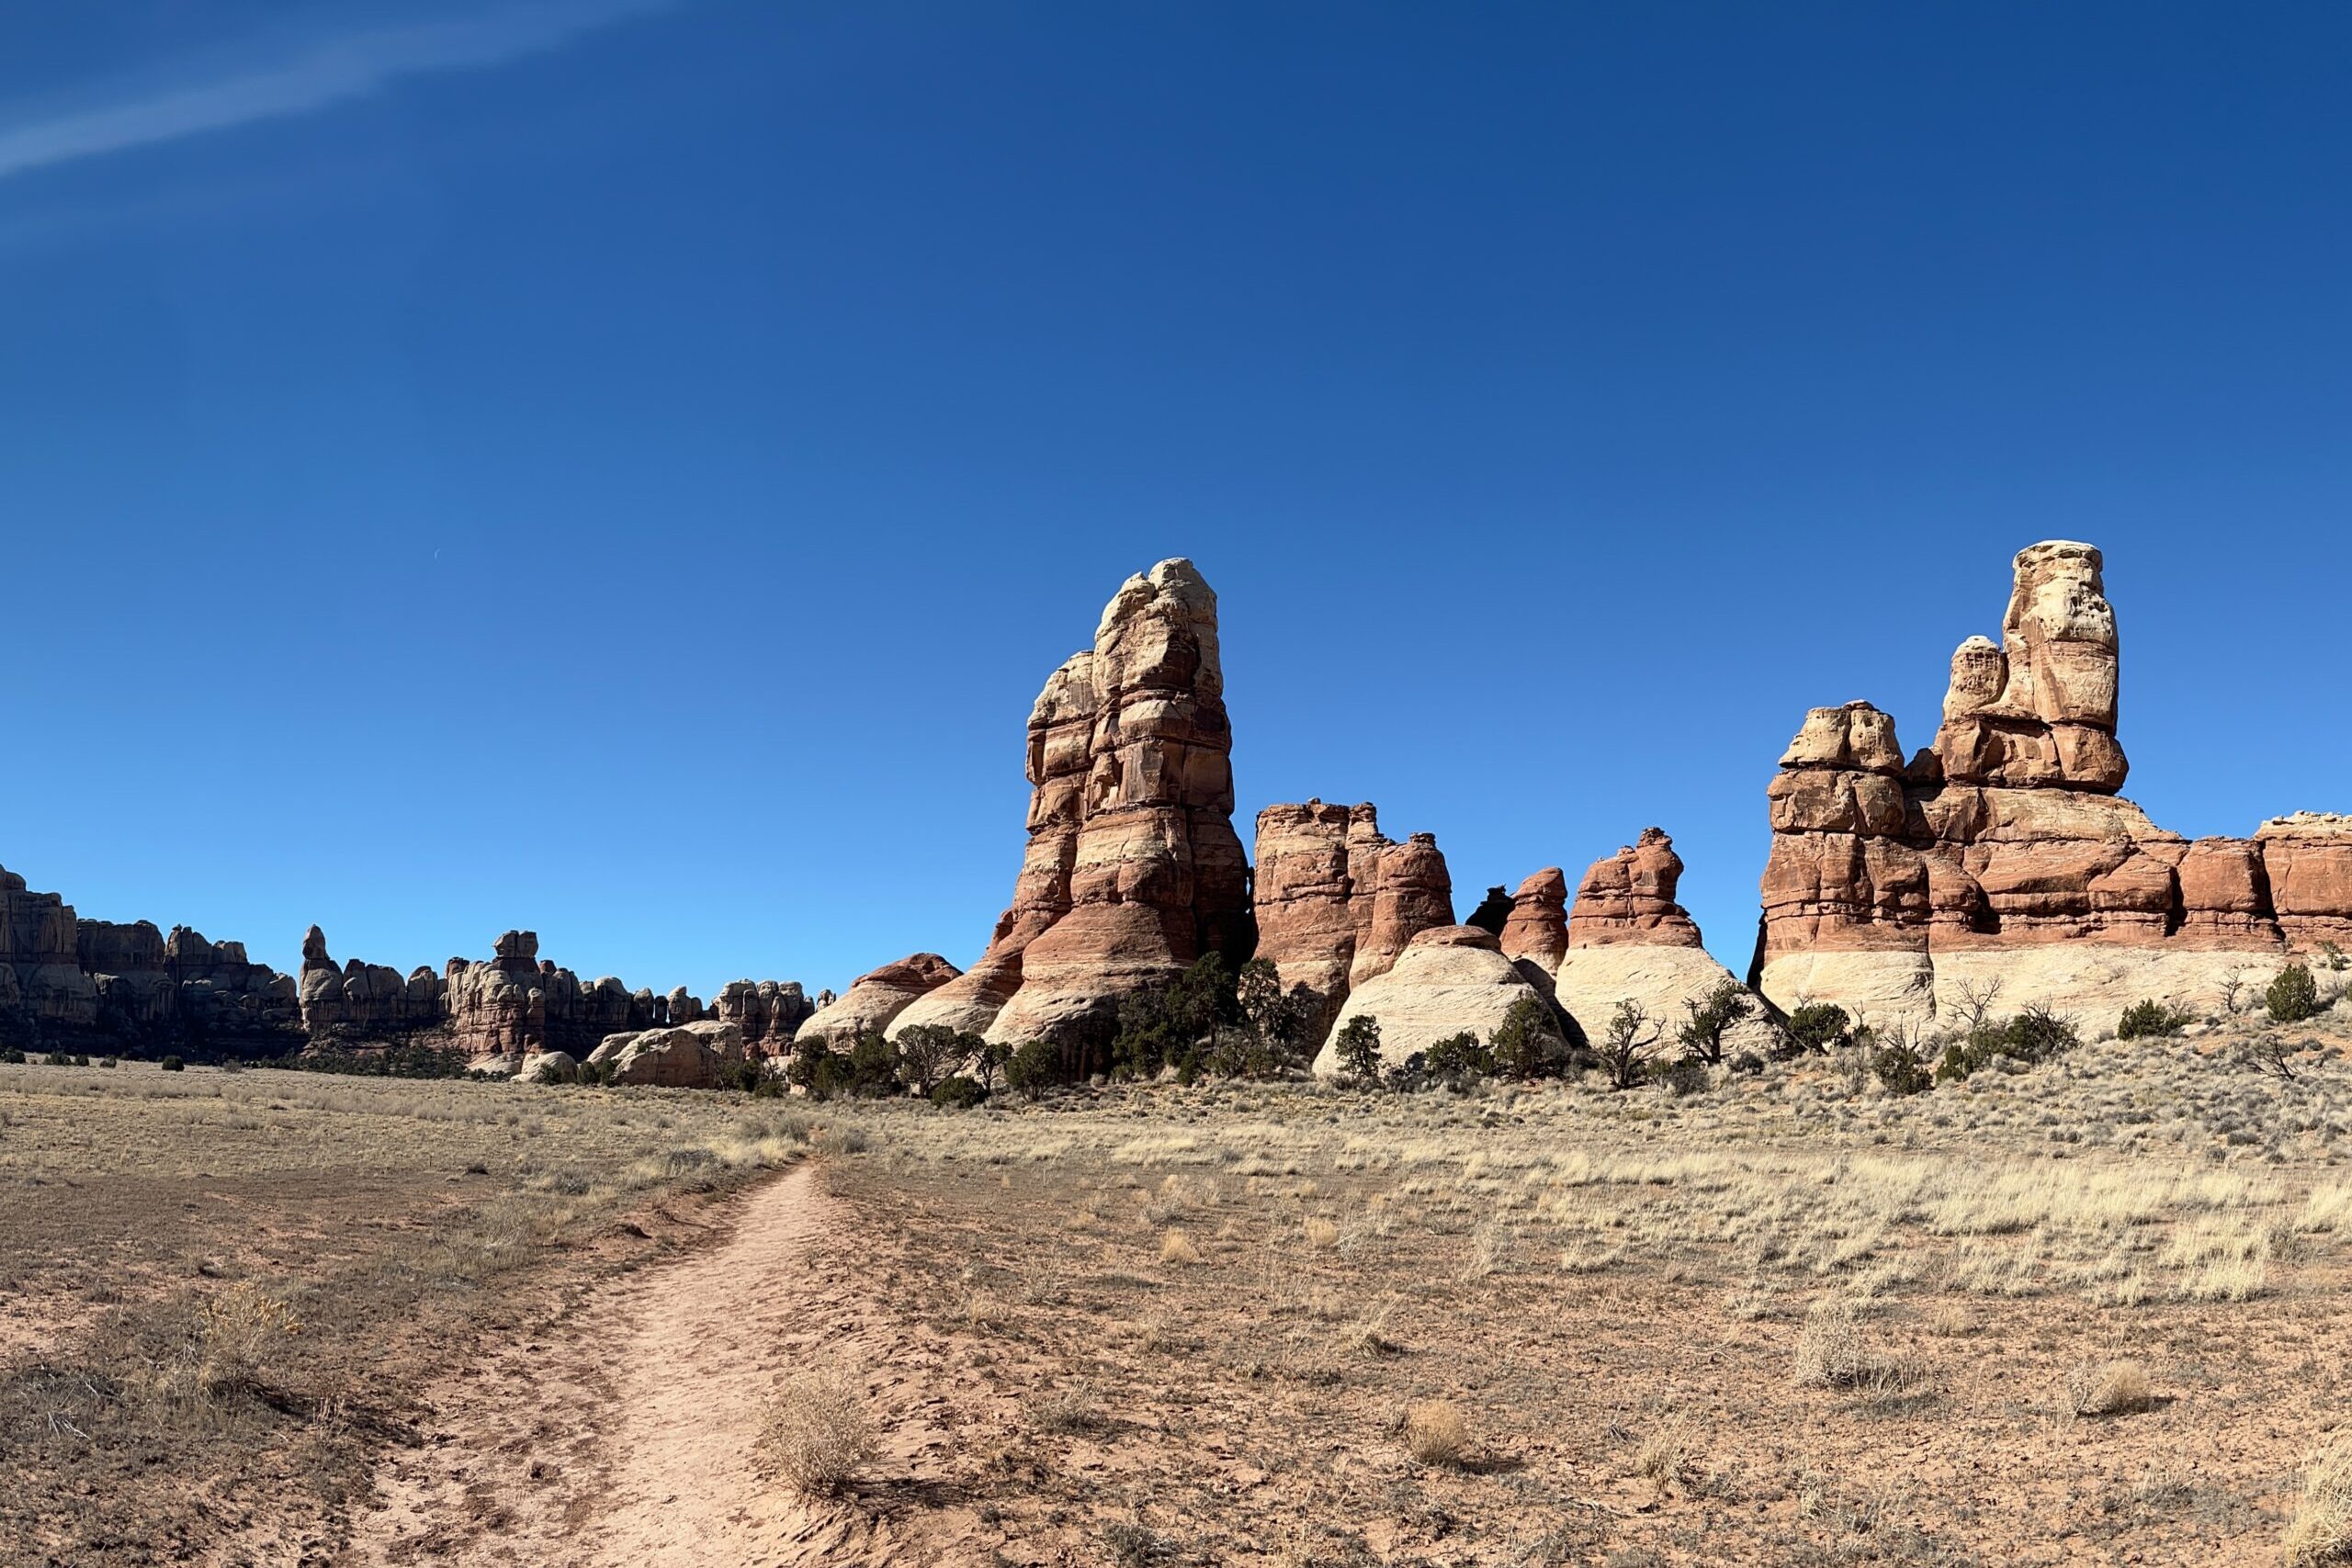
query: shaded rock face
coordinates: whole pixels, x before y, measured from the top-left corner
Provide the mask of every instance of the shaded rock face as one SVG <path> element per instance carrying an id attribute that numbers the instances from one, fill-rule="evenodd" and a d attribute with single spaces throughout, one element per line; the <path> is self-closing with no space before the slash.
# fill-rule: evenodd
<path id="1" fill-rule="evenodd" d="M 1567 920 L 1567 945 L 1573 948 L 1596 947 L 1613 943 L 1701 947 L 1700 929 L 1675 899 L 1683 865 L 1665 830 L 1652 826 L 1644 829 L 1635 843 L 1593 863 L 1583 877 Z"/>
<path id="2" fill-rule="evenodd" d="M 1508 923 L 1513 902 L 1511 892 L 1504 886 L 1497 885 L 1489 887 L 1485 897 L 1463 923 L 1487 931 L 1499 939 Z"/>
<path id="3" fill-rule="evenodd" d="M 1779 1005 L 1830 1000 L 1886 1021 L 1950 1019 L 1963 990 L 2000 984 L 1999 1011 L 2035 1002 L 2074 1010 L 2087 1029 L 2111 1028 L 2115 1012 L 2142 996 L 2189 1006 L 2217 1006 L 2222 975 L 2274 969 L 2288 953 L 2352 926 L 2352 822 L 2308 816 L 2267 824 L 2252 839 L 2187 840 L 2160 829 L 2120 795 L 2127 766 L 2116 739 L 2120 647 L 2096 548 L 2060 540 L 2019 552 L 2000 644 L 1974 637 L 1956 652 L 1936 745 L 1905 763 L 1890 716 L 1862 702 L 1810 712 L 1767 792 L 1774 839 L 1761 885 L 1764 915 L 1753 979 Z"/>
<path id="4" fill-rule="evenodd" d="M 1373 805 L 1339 806 L 1315 801 L 1271 806 L 1261 812 L 1256 823 L 1256 955 L 1272 961 L 1285 987 L 1305 986 L 1317 1004 L 1307 1026 L 1309 1040 L 1320 1040 L 1352 986 L 1385 971 L 1419 931 L 1453 923 L 1450 876 L 1432 836 L 1421 833 L 1402 846 L 1382 835 Z"/>
<path id="5" fill-rule="evenodd" d="M 315 923 L 306 932 L 299 984 L 301 1020 L 311 1036 L 396 1036 L 439 1029 L 444 1018 L 442 977 L 428 967 L 419 966 L 404 976 L 397 970 L 356 960 L 339 968 L 329 953 L 324 933 Z"/>
<path id="6" fill-rule="evenodd" d="M 746 979 L 728 983 L 714 999 L 711 1010 L 716 1021 L 735 1026 L 748 1053 L 761 1056 L 783 1055 L 797 1029 L 817 1011 L 797 982 L 753 981 Z"/>
<path id="7" fill-rule="evenodd" d="M 956 980 L 962 973 L 937 953 L 921 952 L 858 976 L 840 998 L 809 1015 L 796 1032 L 795 1039 L 822 1039 L 834 1047 L 846 1048 L 868 1032 L 884 1033 L 910 1004 Z"/>
<path id="8" fill-rule="evenodd" d="M 1169 980 L 1207 950 L 1244 959 L 1252 943 L 1249 865 L 1231 821 L 1230 729 L 1224 703 L 1215 593 L 1188 561 L 1171 558 L 1127 580 L 1102 612 L 1091 647 L 1069 658 L 1049 678 L 1030 716 L 1028 842 L 1012 903 L 974 969 L 928 996 L 911 1021 L 981 1031 L 1000 1043 L 1046 1038 L 1081 1048 L 1107 1041 L 1122 995 Z"/>
<path id="9" fill-rule="evenodd" d="M 241 942 L 212 942 L 189 928 L 175 927 L 168 937 L 148 921 L 123 923 L 80 919 L 60 895 L 28 890 L 23 877 L 0 870 L 0 1043 L 78 1048 L 223 1050 L 242 1055 L 276 1053 L 299 1043 L 295 991 L 291 978 L 249 961 Z"/>

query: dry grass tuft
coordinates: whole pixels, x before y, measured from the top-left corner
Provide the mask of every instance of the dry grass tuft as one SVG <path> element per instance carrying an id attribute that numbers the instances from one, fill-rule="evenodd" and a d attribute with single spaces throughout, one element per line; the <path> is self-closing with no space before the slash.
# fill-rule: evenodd
<path id="1" fill-rule="evenodd" d="M 876 1438 L 857 1384 L 845 1373 L 836 1369 L 812 1369 L 788 1374 L 772 1398 L 760 1442 L 779 1474 L 791 1486 L 807 1495 L 825 1495 L 840 1490 L 876 1451 Z"/>
<path id="2" fill-rule="evenodd" d="M 1465 1419 L 1457 1406 L 1444 1401 L 1425 1401 L 1408 1405 L 1403 1417 L 1402 1427 L 1407 1448 L 1415 1459 L 1425 1464 L 1448 1467 L 1460 1466 L 1466 1453 L 1468 1441 Z"/>
<path id="3" fill-rule="evenodd" d="M 2127 1359 L 2098 1363 L 2085 1361 L 2069 1370 L 2064 1384 L 2073 1413 L 2081 1416 L 2109 1416 L 2141 1412 L 2154 1407 L 2155 1400 L 2146 1371 L 2139 1362 Z"/>
<path id="4" fill-rule="evenodd" d="M 1031 1421 L 1042 1431 L 1065 1434 L 1091 1430 L 1102 1423 L 1094 1401 L 1091 1385 L 1085 1379 L 1077 1379 L 1054 1393 L 1033 1402 L 1030 1407 Z"/>
<path id="5" fill-rule="evenodd" d="M 1637 1450 L 1634 1464 L 1634 1475 L 1650 1482 L 1660 1498 L 1666 1495 L 1673 1484 L 1683 1479 L 1690 1463 L 1690 1439 L 1686 1422 L 1679 1417 L 1665 1424 L 1648 1437 Z"/>
<path id="6" fill-rule="evenodd" d="M 1917 1381 L 1913 1371 L 1881 1350 L 1862 1328 L 1860 1305 L 1849 1299 L 1839 1298 L 1817 1303 L 1809 1311 L 1797 1342 L 1792 1372 L 1799 1385 L 1823 1388 L 1894 1390 Z"/>
<path id="7" fill-rule="evenodd" d="M 2315 1568 L 2352 1562 L 2352 1445 L 2338 1443 L 2316 1456 L 2306 1469 L 2302 1495 L 2282 1540 L 2281 1557 L 2286 1568 Z"/>
<path id="8" fill-rule="evenodd" d="M 1336 1247 L 1340 1240 L 1340 1227 L 1331 1221 L 1317 1217 L 1309 1217 L 1305 1221 L 1304 1229 L 1306 1238 L 1310 1246 L 1319 1248 Z"/>
<path id="9" fill-rule="evenodd" d="M 1162 1234 L 1159 1248 L 1159 1258 L 1163 1263 L 1185 1265 L 1199 1264 L 1202 1260 L 1202 1255 L 1189 1235 L 1182 1227 L 1170 1227 Z"/>
<path id="10" fill-rule="evenodd" d="M 300 1333 L 300 1325 L 287 1303 L 266 1294 L 253 1283 L 241 1281 L 231 1285 L 209 1298 L 199 1310 L 198 1320 L 198 1385 L 205 1394 L 216 1397 L 257 1390 L 265 1386 L 264 1374 L 286 1339 Z"/>

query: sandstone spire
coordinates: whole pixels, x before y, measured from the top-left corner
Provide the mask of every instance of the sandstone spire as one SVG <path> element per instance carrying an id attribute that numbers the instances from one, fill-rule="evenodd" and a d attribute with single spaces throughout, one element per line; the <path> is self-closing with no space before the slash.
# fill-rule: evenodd
<path id="1" fill-rule="evenodd" d="M 1233 797 L 1215 594 L 1189 560 L 1170 559 L 1127 580 L 1103 610 L 1091 648 L 1065 662 L 1048 682 L 1031 717 L 1029 843 L 1012 904 L 974 970 L 907 1008 L 891 1023 L 949 1022 L 1012 1044 L 1046 1037 L 1083 1046 L 1108 1037 L 1121 995 L 1170 977 L 1209 949 L 1239 953 L 1250 944 L 1249 865 L 1230 820 Z"/>

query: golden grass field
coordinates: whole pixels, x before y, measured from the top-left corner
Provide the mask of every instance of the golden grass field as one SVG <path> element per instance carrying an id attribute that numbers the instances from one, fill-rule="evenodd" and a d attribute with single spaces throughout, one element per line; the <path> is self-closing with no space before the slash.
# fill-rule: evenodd
<path id="1" fill-rule="evenodd" d="M 1293 1085 L 1103 1089 L 954 1114 L 912 1102 L 805 1105 L 741 1096 L 123 1068 L 1 1067 L 0 1506 L 10 1562 L 935 1562 L 989 1563 L 2207 1563 L 2352 1561 L 2345 1371 L 2352 1348 L 2352 1077 L 2331 1014 L 2282 1078 L 2245 1057 L 2246 1022 L 2181 1039 L 2091 1044 L 2047 1066 L 1892 1099 L 1854 1061 L 1814 1057 L 1680 1099 L 1580 1082 L 1394 1097 Z M 654 1454 L 699 1472 L 649 1535 L 604 1516 L 661 1481 Z M 710 1393 L 654 1422 L 628 1403 L 699 1379 Z"/>

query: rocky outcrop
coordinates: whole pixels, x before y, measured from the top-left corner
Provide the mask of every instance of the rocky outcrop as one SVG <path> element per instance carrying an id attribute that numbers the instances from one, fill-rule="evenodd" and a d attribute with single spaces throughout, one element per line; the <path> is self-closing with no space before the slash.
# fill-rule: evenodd
<path id="1" fill-rule="evenodd" d="M 7 1019 L 13 1039 L 37 1039 L 94 1029 L 97 1016 L 97 987 L 80 965 L 77 917 L 59 895 L 28 891 L 23 877 L 0 870 L 0 1015 Z"/>
<path id="2" fill-rule="evenodd" d="M 2116 737 L 2120 691 L 2120 645 L 2114 612 L 2104 593 L 2102 554 L 2089 545 L 2050 540 L 2021 550 L 2013 563 L 2013 587 L 1998 645 L 1980 635 L 1964 640 L 1953 655 L 1940 727 L 1933 750 L 1947 781 L 2007 787 L 2059 787 L 2111 795 L 2121 788 L 2129 767 Z"/>
<path id="3" fill-rule="evenodd" d="M 1256 824 L 1257 955 L 1273 962 L 1285 989 L 1304 986 L 1315 1000 L 1306 1038 L 1320 1041 L 1351 986 L 1386 970 L 1419 931 L 1453 924 L 1450 876 L 1432 835 L 1416 834 L 1407 845 L 1397 845 L 1380 832 L 1375 808 L 1369 803 L 1342 807 L 1313 799 L 1302 805 L 1275 805 L 1261 810 Z"/>
<path id="4" fill-rule="evenodd" d="M 0 1043 L 116 1050 L 178 1050 L 196 1054 L 272 1055 L 299 1045 L 298 1006 L 292 979 L 249 960 L 241 942 L 211 942 L 193 930 L 175 926 L 167 937 L 150 921 L 124 923 L 80 919 L 60 895 L 29 891 L 23 877 L 0 870 Z"/>
<path id="5" fill-rule="evenodd" d="M 609 1035 L 691 1023 L 704 1017 L 704 1004 L 682 987 L 665 995 L 629 988 L 611 976 L 583 983 L 574 973 L 538 957 L 536 932 L 511 930 L 497 939 L 488 962 L 451 957 L 440 972 L 421 966 L 407 973 L 354 959 L 337 966 L 322 931 L 314 924 L 306 934 L 299 991 L 300 1025 L 314 1046 L 348 1051 L 405 1043 L 463 1052 L 480 1071 L 513 1073 L 531 1055 L 559 1053 L 584 1059 Z M 772 1004 L 781 1008 L 785 987 L 774 987 Z"/>
<path id="6" fill-rule="evenodd" d="M 730 982 L 721 988 L 712 1004 L 712 1017 L 737 1029 L 747 1053 L 761 1056 L 786 1055 L 795 1032 L 817 1011 L 798 983 L 745 979 Z"/>
<path id="7" fill-rule="evenodd" d="M 1446 863 L 1431 833 L 1415 833 L 1403 844 L 1384 844 L 1374 858 L 1368 925 L 1362 927 L 1350 970 L 1351 987 L 1359 987 L 1386 972 L 1421 932 L 1453 925 L 1451 883 Z"/>
<path id="8" fill-rule="evenodd" d="M 982 1031 L 999 1043 L 1051 1038 L 1082 1053 L 1107 1041 L 1122 995 L 1169 980 L 1207 950 L 1245 957 L 1251 943 L 1248 863 L 1231 824 L 1230 728 L 1224 704 L 1215 594 L 1189 562 L 1172 558 L 1126 581 L 1102 612 L 1091 648 L 1069 658 L 1049 678 L 1030 716 L 1028 844 L 1011 904 L 973 970 L 928 998 L 914 1021 Z"/>
<path id="9" fill-rule="evenodd" d="M 744 1043 L 732 1024 L 711 1020 L 609 1036 L 588 1057 L 590 1065 L 609 1070 L 608 1083 L 689 1089 L 731 1088 L 744 1058 Z"/>
<path id="10" fill-rule="evenodd" d="M 2120 643 L 2096 548 L 2052 541 L 2018 553 L 2001 643 L 1973 637 L 1956 651 L 1936 744 L 1905 763 L 1890 717 L 1864 702 L 1811 711 L 1767 792 L 1774 837 L 1761 886 L 1764 914 L 1753 978 L 1777 1004 L 1835 1001 L 1880 1022 L 1947 1021 L 1996 985 L 2000 1011 L 2034 1002 L 2071 1011 L 2094 1032 L 2142 997 L 2198 1008 L 2218 1008 L 2224 976 L 2275 968 L 2290 947 L 2313 944 L 2352 908 L 2352 832 L 2314 817 L 2267 824 L 2255 838 L 2184 840 L 2118 795 L 2128 771 L 2118 739 Z"/>
<path id="11" fill-rule="evenodd" d="M 2267 883 L 2272 911 L 2285 940 L 2301 951 L 2310 951 L 2327 942 L 2352 952 L 2352 817 L 2332 813 L 2301 812 L 2263 823 L 2252 844 L 2261 862 L 2260 881 Z"/>
<path id="12" fill-rule="evenodd" d="M 1694 947 L 1702 945 L 1698 926 L 1674 899 L 1684 865 L 1673 850 L 1671 838 L 1657 827 L 1644 829 L 1636 842 L 1593 864 L 1582 879 L 1567 921 L 1567 941 L 1571 949 L 1617 944 Z"/>
<path id="13" fill-rule="evenodd" d="M 212 942 L 189 927 L 175 927 L 164 940 L 164 967 L 175 991 L 182 1040 L 266 1054 L 287 1049 L 300 1031 L 300 1011 L 296 978 L 251 961 L 243 942 Z"/>
<path id="14" fill-rule="evenodd" d="M 444 1021 L 444 988 L 441 976 L 428 967 L 419 966 L 404 976 L 397 970 L 356 960 L 338 968 L 329 953 L 324 932 L 314 923 L 306 933 L 298 984 L 301 1023 L 314 1040 L 381 1039 L 440 1031 Z"/>
<path id="15" fill-rule="evenodd" d="M 702 1004 L 679 988 L 662 1010 L 665 1020 L 639 1017 L 634 996 L 619 979 L 606 976 L 583 984 L 572 971 L 538 959 L 536 932 L 511 930 L 498 938 L 490 962 L 449 960 L 443 973 L 444 1009 L 450 1046 L 472 1056 L 521 1057 L 536 1051 L 562 1050 L 577 1055 L 588 1053 L 611 1033 L 642 1029 L 656 1022 L 678 1023 L 681 1011 L 699 1017 Z"/>
<path id="16" fill-rule="evenodd" d="M 1573 908 L 1565 910 L 1566 882 L 1559 868 L 1546 868 L 1521 884 L 1503 938 L 1502 952 L 1544 986 L 1578 1034 L 1589 1040 L 1599 1037 L 1620 1005 L 1630 1000 L 1669 1033 L 1688 1016 L 1687 1006 L 1736 978 L 1702 946 L 1700 929 L 1675 899 L 1683 865 L 1664 830 L 1650 827 L 1632 844 L 1593 863 L 1581 880 Z M 1761 1007 L 1729 1037 L 1736 1046 L 1767 1048 L 1774 1042 Z"/>
<path id="17" fill-rule="evenodd" d="M 1564 872 L 1558 867 L 1545 867 L 1524 880 L 1512 897 L 1511 907 L 1499 937 L 1499 948 L 1508 958 L 1530 961 L 1550 973 L 1568 948 L 1567 892 Z"/>
<path id="18" fill-rule="evenodd" d="M 1476 927 L 1448 925 L 1418 931 L 1388 966 L 1351 989 L 1313 1067 L 1317 1077 L 1337 1077 L 1336 1036 L 1354 1017 L 1370 1016 L 1379 1024 L 1383 1062 L 1397 1066 L 1442 1040 L 1467 1031 L 1487 1041 L 1521 998 L 1544 999 L 1541 992 L 1504 953 L 1496 936 Z"/>
<path id="19" fill-rule="evenodd" d="M 912 1003 L 956 980 L 961 972 L 937 953 L 920 952 L 858 976 L 839 998 L 813 1013 L 796 1030 L 795 1040 L 822 1040 L 838 1048 L 848 1048 L 866 1033 L 884 1033 Z"/>
<path id="20" fill-rule="evenodd" d="M 1513 897 L 1510 890 L 1501 884 L 1489 886 L 1485 897 L 1470 915 L 1463 919 L 1462 923 L 1484 930 L 1499 938 L 1506 928 L 1513 907 Z"/>

